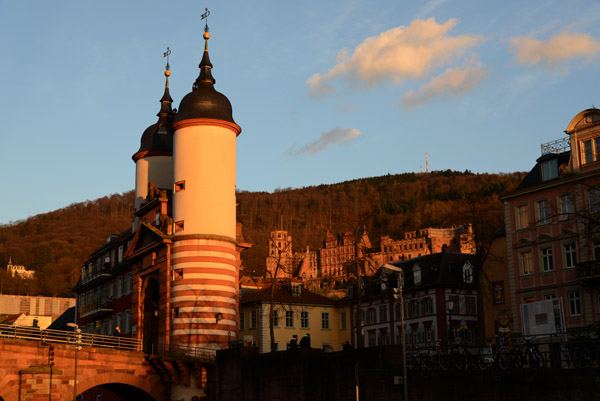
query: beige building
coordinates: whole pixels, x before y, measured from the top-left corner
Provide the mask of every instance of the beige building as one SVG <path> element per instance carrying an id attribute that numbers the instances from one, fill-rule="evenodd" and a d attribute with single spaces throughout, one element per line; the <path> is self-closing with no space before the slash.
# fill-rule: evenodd
<path id="1" fill-rule="evenodd" d="M 269 316 L 272 298 L 273 302 L 273 316 L 274 350 L 286 350 L 293 335 L 297 335 L 299 340 L 308 333 L 311 338 L 311 348 L 322 349 L 328 351 L 338 351 L 342 349 L 343 344 L 351 339 L 351 326 L 349 308 L 344 306 L 338 308 L 333 300 L 319 295 L 303 288 L 302 282 L 280 281 L 275 284 L 274 292 L 270 284 L 248 295 L 244 295 L 240 301 L 239 328 L 240 338 L 246 346 L 257 346 L 262 353 L 271 351 L 271 342 Z"/>

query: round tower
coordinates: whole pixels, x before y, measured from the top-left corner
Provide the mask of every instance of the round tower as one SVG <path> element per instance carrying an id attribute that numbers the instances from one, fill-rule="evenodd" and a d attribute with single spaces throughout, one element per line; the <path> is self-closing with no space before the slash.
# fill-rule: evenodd
<path id="1" fill-rule="evenodd" d="M 161 107 L 157 115 L 159 117 L 157 122 L 146 129 L 142 135 L 140 148 L 132 157 L 136 165 L 135 198 L 135 209 L 138 210 L 145 200 L 148 194 L 148 187 L 151 182 L 158 188 L 165 189 L 171 189 L 173 185 L 173 137 L 171 123 L 172 125 L 173 114 L 171 105 L 173 101 L 169 92 L 169 78 L 170 74 L 169 65 L 167 62 L 165 73 L 166 80 L 164 93 L 160 101 Z"/>
<path id="2" fill-rule="evenodd" d="M 171 344 L 184 345 L 219 349 L 226 347 L 228 339 L 235 340 L 237 335 L 238 270 L 236 260 L 236 139 L 242 129 L 233 121 L 231 104 L 225 96 L 214 89 L 215 81 L 211 73 L 212 65 L 209 58 L 208 47 L 209 34 L 204 32 L 205 48 L 200 67 L 200 73 L 193 86 L 192 92 L 183 97 L 173 125 L 173 145 L 174 149 L 173 166 L 174 191 L 173 196 L 173 280 L 171 290 L 173 316 L 171 330 Z"/>

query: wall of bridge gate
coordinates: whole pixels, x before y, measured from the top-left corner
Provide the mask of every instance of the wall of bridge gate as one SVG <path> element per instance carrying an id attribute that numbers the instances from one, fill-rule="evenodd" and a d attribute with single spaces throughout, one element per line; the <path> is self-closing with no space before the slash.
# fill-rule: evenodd
<path id="1" fill-rule="evenodd" d="M 3 401 L 35 401 L 40 400 L 63 401 L 73 400 L 75 368 L 75 349 L 73 344 L 52 344 L 54 348 L 53 367 L 49 362 L 50 345 L 41 342 L 12 339 L 0 339 L 0 396 Z M 165 385 L 161 378 L 146 361 L 143 353 L 103 348 L 83 347 L 78 351 L 77 366 L 77 393 L 80 394 L 89 389 L 99 386 L 113 387 L 129 389 L 128 394 L 136 394 L 136 399 L 143 400 L 167 401 L 168 395 Z"/>
<path id="2" fill-rule="evenodd" d="M 242 348 L 217 352 L 218 401 L 344 401 L 356 399 L 356 372 L 358 372 L 358 382 L 361 401 L 403 400 L 403 387 L 397 381 L 402 376 L 401 347 L 377 347 L 330 353 L 313 350 L 282 351 L 260 355 L 256 348 Z M 421 371 L 409 370 L 408 375 L 408 401 L 415 401 L 586 401 L 599 399 L 600 389 L 600 366 L 586 369 L 557 369 L 553 368 L 471 371 Z"/>

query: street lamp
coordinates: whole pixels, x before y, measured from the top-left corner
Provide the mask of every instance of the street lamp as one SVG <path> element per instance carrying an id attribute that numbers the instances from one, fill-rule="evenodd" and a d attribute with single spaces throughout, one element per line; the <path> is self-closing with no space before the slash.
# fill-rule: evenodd
<path id="1" fill-rule="evenodd" d="M 73 395 L 73 401 L 76 401 L 77 393 L 77 371 L 78 355 L 78 351 L 80 346 L 81 330 L 76 323 L 67 323 L 67 326 L 73 328 L 75 335 L 75 354 L 74 377 L 74 381 L 73 388 L 74 386 Z"/>
<path id="2" fill-rule="evenodd" d="M 400 307 L 401 329 L 402 352 L 403 366 L 403 379 L 404 401 L 408 401 L 407 378 L 406 348 L 405 320 L 404 311 L 404 307 L 402 283 L 402 276 L 403 272 L 402 268 L 389 264 L 383 264 L 382 267 L 383 269 L 388 270 L 399 273 L 399 278 L 398 287 L 393 289 L 394 294 L 394 298 L 400 300 Z"/>

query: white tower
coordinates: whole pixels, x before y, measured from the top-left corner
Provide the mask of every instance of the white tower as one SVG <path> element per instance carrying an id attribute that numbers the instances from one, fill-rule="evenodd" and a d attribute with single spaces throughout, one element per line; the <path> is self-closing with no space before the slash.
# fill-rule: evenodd
<path id="1" fill-rule="evenodd" d="M 226 348 L 228 339 L 235 340 L 237 335 L 238 285 L 238 269 L 236 259 L 236 139 L 242 129 L 233 121 L 231 104 L 225 96 L 215 90 L 207 44 L 210 36 L 207 30 L 204 34 L 205 44 L 204 54 L 200 66 L 200 73 L 193 86 L 193 90 L 183 98 L 173 124 L 173 178 L 174 182 L 173 201 L 173 218 L 174 222 L 172 267 L 173 279 L 171 290 L 171 305 L 173 312 L 171 339 L 172 344 L 217 348 Z"/>

